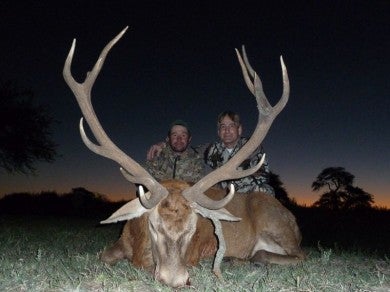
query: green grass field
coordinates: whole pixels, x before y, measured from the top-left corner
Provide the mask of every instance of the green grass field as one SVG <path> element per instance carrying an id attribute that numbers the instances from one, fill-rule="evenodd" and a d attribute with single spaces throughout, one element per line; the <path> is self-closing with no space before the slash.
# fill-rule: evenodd
<path id="1" fill-rule="evenodd" d="M 103 248 L 117 239 L 120 233 L 122 224 L 100 226 L 97 219 L 87 219 L 71 217 L 4 215 L 0 217 L 0 291 L 171 291 L 171 289 L 155 281 L 149 273 L 132 267 L 129 263 L 123 262 L 111 267 L 100 262 L 98 257 Z M 390 291 L 390 256 L 382 252 L 353 248 L 349 250 L 341 249 L 337 245 L 324 247 L 320 244 L 304 247 L 309 256 L 306 261 L 296 266 L 281 266 L 273 265 L 255 266 L 245 262 L 223 262 L 221 266 L 225 282 L 218 281 L 211 271 L 212 267 L 211 260 L 201 262 L 199 266 L 189 269 L 193 285 L 179 290 L 200 291 Z"/>

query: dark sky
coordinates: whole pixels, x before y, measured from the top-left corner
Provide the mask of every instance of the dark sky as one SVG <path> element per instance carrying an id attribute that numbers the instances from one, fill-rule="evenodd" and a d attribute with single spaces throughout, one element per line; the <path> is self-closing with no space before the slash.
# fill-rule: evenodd
<path id="1" fill-rule="evenodd" d="M 52 164 L 39 164 L 39 175 L 30 177 L 0 173 L 0 194 L 23 191 L 54 190 L 65 193 L 77 186 L 105 194 L 127 194 L 130 185 L 121 175 L 116 164 L 89 151 L 82 142 L 79 134 L 78 123 L 81 114 L 75 99 L 62 78 L 62 67 L 73 38 L 78 39 L 72 69 L 76 79 L 82 81 L 95 62 L 102 48 L 128 24 L 129 30 L 111 52 L 92 92 L 94 107 L 106 131 L 117 145 L 139 162 L 143 162 L 147 148 L 152 144 L 164 139 L 169 123 L 178 118 L 185 119 L 191 126 L 194 145 L 217 140 L 215 120 L 219 112 L 230 109 L 240 113 L 247 137 L 251 134 L 257 119 L 255 101 L 244 84 L 234 50 L 244 43 L 252 64 L 262 79 L 265 92 L 272 104 L 279 100 L 282 89 L 282 81 L 279 56 L 283 55 L 289 74 L 291 85 L 290 99 L 285 109 L 276 119 L 263 143 L 273 172 L 279 174 L 289 194 L 300 202 L 311 202 L 318 199 L 319 193 L 311 193 L 311 184 L 323 168 L 340 165 L 356 176 L 355 184 L 373 195 L 377 204 L 390 206 L 389 190 L 390 182 L 390 88 L 389 84 L 390 46 L 390 1 L 276 1 L 271 5 L 263 1 L 237 1 L 233 4 L 220 1 L 0 1 L 0 34 L 2 38 L 0 49 L 0 80 L 15 79 L 21 86 L 32 87 L 39 102 L 48 105 L 59 124 L 54 127 L 54 140 L 60 145 L 58 150 L 63 155 Z"/>

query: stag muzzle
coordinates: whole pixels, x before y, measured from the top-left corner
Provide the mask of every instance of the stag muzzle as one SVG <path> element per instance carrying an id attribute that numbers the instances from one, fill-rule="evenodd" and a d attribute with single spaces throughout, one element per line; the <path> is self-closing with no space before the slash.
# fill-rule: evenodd
<path id="1" fill-rule="evenodd" d="M 173 271 L 167 267 L 161 267 L 155 271 L 155 279 L 171 287 L 176 288 L 182 287 L 187 285 L 188 286 L 190 285 L 190 281 L 189 274 L 185 266 L 184 265 L 174 270 Z"/>

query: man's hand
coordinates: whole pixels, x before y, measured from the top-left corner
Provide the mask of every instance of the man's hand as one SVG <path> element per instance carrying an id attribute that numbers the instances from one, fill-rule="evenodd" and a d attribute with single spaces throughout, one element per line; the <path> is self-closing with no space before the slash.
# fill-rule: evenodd
<path id="1" fill-rule="evenodd" d="M 159 142 L 159 143 L 152 145 L 147 152 L 147 160 L 150 161 L 159 156 L 164 147 L 166 147 L 166 143 L 164 142 Z"/>

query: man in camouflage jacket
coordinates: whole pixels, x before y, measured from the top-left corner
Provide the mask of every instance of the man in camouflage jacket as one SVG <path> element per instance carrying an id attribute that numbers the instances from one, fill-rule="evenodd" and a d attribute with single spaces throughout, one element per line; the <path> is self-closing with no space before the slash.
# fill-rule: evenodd
<path id="1" fill-rule="evenodd" d="M 223 165 L 233 156 L 237 153 L 248 140 L 248 139 L 241 137 L 242 131 L 242 126 L 240 122 L 239 115 L 231 111 L 224 111 L 218 117 L 218 136 L 220 137 L 221 141 L 211 144 L 205 152 L 205 163 L 213 169 L 215 169 Z M 221 182 L 220 185 L 223 189 L 227 187 L 232 183 L 233 183 L 237 192 L 246 193 L 256 191 L 264 192 L 275 197 L 274 189 L 269 184 L 269 169 L 268 162 L 265 160 L 260 170 L 250 176 L 244 177 L 240 179 L 225 181 Z M 264 154 L 263 146 L 259 146 L 251 156 L 242 163 L 240 167 L 243 169 L 247 169 L 256 165 L 260 160 Z"/>
<path id="2" fill-rule="evenodd" d="M 166 139 L 167 147 L 163 148 L 159 156 L 154 157 L 152 160 L 147 160 L 146 164 L 146 168 L 150 174 L 158 180 L 171 179 L 178 179 L 190 182 L 196 182 L 204 176 L 204 172 L 203 153 L 199 153 L 191 147 L 189 147 L 191 139 L 191 134 L 187 125 L 183 120 L 178 120 L 172 123 Z"/>

